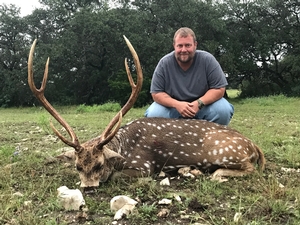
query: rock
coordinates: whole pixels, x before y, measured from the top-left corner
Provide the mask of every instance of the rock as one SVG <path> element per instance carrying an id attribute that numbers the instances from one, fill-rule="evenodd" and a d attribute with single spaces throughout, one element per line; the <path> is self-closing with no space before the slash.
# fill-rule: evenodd
<path id="1" fill-rule="evenodd" d="M 170 182 L 169 178 L 166 178 L 162 180 L 161 179 L 160 184 L 162 186 L 170 186 Z"/>
<path id="2" fill-rule="evenodd" d="M 13 196 L 22 197 L 24 196 L 21 192 L 17 192 L 13 194 Z"/>
<path id="3" fill-rule="evenodd" d="M 85 201 L 81 192 L 79 189 L 69 189 L 69 188 L 65 186 L 62 186 L 57 189 L 58 194 L 57 195 L 59 202 L 63 208 L 64 207 L 67 210 L 80 210 L 81 206 L 85 205 Z"/>
<path id="4" fill-rule="evenodd" d="M 170 210 L 165 208 L 164 208 L 162 209 L 161 209 L 159 213 L 158 212 L 157 216 L 163 218 L 169 217 L 168 216 L 170 212 Z"/>
<path id="5" fill-rule="evenodd" d="M 138 202 L 133 199 L 129 197 L 124 195 L 119 195 L 121 196 L 116 196 L 110 200 L 110 207 L 111 211 L 116 212 L 114 218 L 114 220 L 119 220 L 124 216 L 126 216 L 130 214 L 133 210 Z"/>
<path id="6" fill-rule="evenodd" d="M 24 208 L 27 209 L 31 208 L 32 206 L 32 201 L 24 201 Z"/>
<path id="7" fill-rule="evenodd" d="M 242 213 L 239 212 L 235 214 L 234 217 L 234 221 L 235 223 L 239 222 L 242 216 Z"/>
<path id="8" fill-rule="evenodd" d="M 166 175 L 165 172 L 161 171 L 158 176 L 159 178 L 163 178 L 167 176 Z"/>
<path id="9" fill-rule="evenodd" d="M 164 198 L 164 199 L 161 200 L 157 203 L 160 205 L 170 205 L 172 202 L 172 200 Z"/>
<path id="10" fill-rule="evenodd" d="M 180 196 L 175 194 L 174 195 L 175 200 L 178 200 L 176 201 L 181 203 L 182 201 Z"/>

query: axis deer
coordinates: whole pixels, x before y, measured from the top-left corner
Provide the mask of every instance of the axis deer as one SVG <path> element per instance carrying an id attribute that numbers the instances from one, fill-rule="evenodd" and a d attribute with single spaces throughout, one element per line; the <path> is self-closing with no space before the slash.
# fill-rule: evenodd
<path id="1" fill-rule="evenodd" d="M 258 164 L 259 169 L 263 171 L 265 164 L 265 159 L 261 150 L 250 140 L 235 130 L 225 126 L 202 120 L 186 119 L 142 118 L 133 121 L 120 128 L 122 118 L 130 109 L 136 100 L 141 89 L 143 80 L 142 71 L 138 57 L 134 49 L 125 36 L 124 37 L 126 42 L 133 56 L 137 75 L 137 80 L 135 85 L 129 70 L 126 59 L 125 60 L 125 66 L 130 84 L 132 88 L 132 92 L 127 102 L 104 130 L 100 136 L 81 144 L 72 128 L 67 123 L 45 98 L 44 93 L 48 74 L 49 58 L 46 63 L 43 81 L 40 89 L 36 89 L 33 79 L 33 55 L 36 43 L 35 39 L 30 51 L 28 61 L 28 82 L 31 89 L 34 94 L 44 107 L 66 130 L 70 136 L 71 140 L 66 138 L 51 124 L 51 126 L 57 136 L 66 144 L 74 148 L 75 160 L 75 164 L 80 176 L 81 183 L 81 187 L 95 187 L 99 185 L 99 182 L 106 182 L 115 171 L 119 171 L 130 176 L 149 175 L 165 170 L 169 170 L 192 165 L 200 169 L 201 171 L 213 173 L 212 176 L 240 176 L 252 173 L 255 169 L 255 164 Z"/>

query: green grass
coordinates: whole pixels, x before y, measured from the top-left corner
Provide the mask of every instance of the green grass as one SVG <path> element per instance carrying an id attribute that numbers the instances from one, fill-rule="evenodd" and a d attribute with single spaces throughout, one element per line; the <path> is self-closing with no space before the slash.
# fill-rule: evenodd
<path id="1" fill-rule="evenodd" d="M 226 225 L 247 224 L 252 225 L 279 224 L 298 224 L 300 220 L 300 205 L 299 172 L 283 172 L 280 167 L 300 169 L 300 116 L 299 112 L 300 104 L 300 98 L 287 98 L 283 96 L 271 96 L 262 98 L 240 99 L 231 97 L 229 101 L 235 106 L 235 113 L 230 125 L 255 142 L 263 150 L 267 161 L 267 165 L 263 175 L 255 174 L 239 178 L 229 178 L 229 182 L 219 183 L 210 180 L 205 176 L 194 180 L 186 179 L 172 180 L 170 187 L 160 186 L 158 181 L 154 180 L 120 179 L 102 184 L 94 195 L 84 195 L 87 206 L 87 212 L 72 212 L 64 211 L 59 205 L 56 199 L 56 189 L 63 185 L 73 188 L 78 188 L 79 177 L 73 165 L 53 162 L 52 157 L 58 155 L 57 150 L 65 146 L 53 133 L 49 125 L 50 115 L 39 107 L 0 109 L 0 219 L 0 223 L 9 225 L 18 224 L 26 225 L 51 224 L 112 224 L 114 214 L 109 209 L 109 202 L 112 197 L 122 194 L 139 199 L 136 209 L 127 219 L 121 220 L 119 224 L 222 224 Z M 99 135 L 115 114 L 115 105 L 102 109 L 98 106 L 89 107 L 85 106 L 56 107 L 66 121 L 72 126 L 81 143 Z M 142 117 L 146 107 L 141 109 L 132 108 L 123 119 L 123 124 L 137 118 Z M 175 201 L 169 206 L 157 206 L 158 199 L 171 198 L 175 193 L 183 199 L 181 203 Z M 166 218 L 158 218 L 157 214 L 162 207 L 170 209 L 170 215 Z M 240 220 L 235 223 L 233 219 L 236 213 L 241 213 Z M 53 121 L 57 129 L 61 130 L 60 125 Z"/>
<path id="2" fill-rule="evenodd" d="M 80 113 L 91 112 L 97 113 L 102 112 L 118 112 L 121 108 L 120 104 L 111 102 L 102 105 L 98 105 L 88 106 L 84 104 L 78 106 L 76 110 L 76 112 Z"/>
<path id="3" fill-rule="evenodd" d="M 229 98 L 237 98 L 239 95 L 240 91 L 236 89 L 227 89 L 226 91 L 228 95 Z"/>

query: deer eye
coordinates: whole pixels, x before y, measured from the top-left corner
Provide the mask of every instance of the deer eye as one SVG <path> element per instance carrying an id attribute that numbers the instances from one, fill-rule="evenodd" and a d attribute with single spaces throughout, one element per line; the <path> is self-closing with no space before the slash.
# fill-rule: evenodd
<path id="1" fill-rule="evenodd" d="M 100 164 L 98 164 L 94 166 L 93 169 L 95 171 L 100 171 L 101 170 L 103 166 Z"/>
<path id="2" fill-rule="evenodd" d="M 84 170 L 83 169 L 81 166 L 76 165 L 77 172 L 78 171 L 80 172 Z"/>

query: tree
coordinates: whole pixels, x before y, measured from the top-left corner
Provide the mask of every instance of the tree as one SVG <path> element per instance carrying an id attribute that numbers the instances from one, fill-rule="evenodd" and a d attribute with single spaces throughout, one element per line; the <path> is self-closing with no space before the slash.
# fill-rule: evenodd
<path id="1" fill-rule="evenodd" d="M 291 25 L 291 21 L 297 21 L 290 9 L 290 5 L 292 1 L 281 1 L 277 0 L 265 1 L 259 0 L 240 3 L 240 1 L 232 0 L 223 3 L 228 32 L 228 41 L 226 44 L 226 51 L 233 53 L 232 67 L 229 73 L 233 79 L 242 79 L 247 86 L 243 86 L 244 96 L 256 96 L 291 92 L 292 84 L 286 75 L 287 68 L 281 64 L 282 60 L 288 55 L 295 44 L 291 39 L 291 34 L 295 33 L 296 29 Z M 297 6 L 293 3 L 294 7 Z"/>
<path id="2" fill-rule="evenodd" d="M 28 98 L 26 94 L 26 76 L 26 53 L 27 55 L 26 47 L 28 43 L 26 35 L 26 28 L 24 20 L 20 16 L 20 9 L 13 5 L 6 5 L 4 4 L 0 6 L 0 64 L 1 62 L 0 71 L 0 84 L 1 88 L 0 99 L 0 105 L 5 106 L 22 105 L 26 102 L 28 102 Z"/>
<path id="3" fill-rule="evenodd" d="M 1 53 L 0 82 L 1 89 L 0 106 L 26 105 L 35 101 L 27 85 L 27 59 L 30 46 L 34 39 L 38 39 L 34 62 L 35 79 L 37 87 L 42 79 L 45 62 L 50 57 L 49 79 L 47 85 L 46 94 L 49 101 L 59 104 L 101 104 L 111 100 L 124 104 L 131 92 L 124 66 L 124 57 L 128 58 L 128 65 L 134 75 L 135 69 L 130 53 L 122 37 L 124 34 L 130 40 L 138 53 L 143 70 L 144 78 L 143 88 L 137 103 L 140 106 L 150 103 L 152 99 L 149 90 L 152 74 L 160 58 L 173 50 L 173 35 L 178 28 L 185 26 L 192 28 L 197 36 L 198 48 L 209 51 L 218 59 L 228 78 L 231 87 L 241 87 L 243 96 L 255 96 L 282 93 L 291 95 L 300 94 L 300 73 L 299 3 L 293 0 L 261 0 L 243 1 L 235 0 L 221 1 L 199 0 L 176 0 L 118 0 L 119 7 L 110 8 L 108 0 L 99 1 L 93 0 L 41 0 L 43 7 L 23 18 L 19 16 L 19 9 L 12 5 L 2 5 L 0 9 L 0 49 Z"/>

